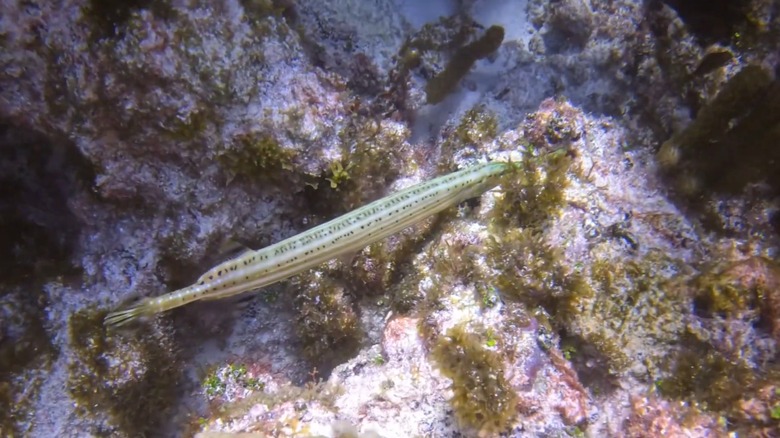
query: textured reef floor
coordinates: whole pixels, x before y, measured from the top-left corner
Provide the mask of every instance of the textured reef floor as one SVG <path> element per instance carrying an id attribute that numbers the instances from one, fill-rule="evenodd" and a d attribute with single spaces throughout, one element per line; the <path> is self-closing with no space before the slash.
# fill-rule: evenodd
<path id="1" fill-rule="evenodd" d="M 0 2 L 0 359 L 0 436 L 318 436 L 335 437 L 470 436 L 773 436 L 780 428 L 780 148 L 780 7 L 773 1 L 439 0 L 321 1 L 261 0 L 122 2 Z M 103 316 L 123 303 L 184 287 L 223 258 L 230 243 L 257 249 L 320 224 L 391 192 L 485 160 L 512 160 L 519 165 L 498 187 L 368 247 L 242 298 L 196 303 L 114 332 L 104 329 Z"/>

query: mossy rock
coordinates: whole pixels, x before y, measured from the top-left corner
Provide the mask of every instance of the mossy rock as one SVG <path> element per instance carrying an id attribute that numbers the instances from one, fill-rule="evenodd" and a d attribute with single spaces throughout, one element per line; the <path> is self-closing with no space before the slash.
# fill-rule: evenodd
<path id="1" fill-rule="evenodd" d="M 707 411 L 724 417 L 727 422 L 729 430 L 745 436 L 761 436 L 767 429 L 777 428 L 777 420 L 772 413 L 780 401 L 776 390 L 780 375 L 780 367 L 772 363 L 765 369 L 758 369 L 743 362 L 730 359 L 721 354 L 706 342 L 700 340 L 694 335 L 681 337 L 681 348 L 667 359 L 669 375 L 655 382 L 655 388 L 666 397 L 684 401 L 697 409 Z"/>
<path id="2" fill-rule="evenodd" d="M 677 261 L 654 252 L 637 261 L 599 260 L 573 273 L 560 252 L 546 245 L 543 237 L 532 229 L 510 229 L 500 237 L 493 237 L 488 246 L 488 263 L 499 273 L 491 282 L 504 298 L 520 302 L 531 308 L 542 307 L 552 315 L 555 327 L 565 333 L 576 334 L 579 341 L 595 349 L 605 366 L 606 375 L 617 376 L 631 369 L 641 373 L 647 372 L 654 373 L 666 348 L 675 343 L 684 327 L 682 321 L 688 302 L 682 291 L 684 286 L 656 273 L 682 269 Z M 640 349 L 646 357 L 638 363 L 631 358 Z"/>
<path id="3" fill-rule="evenodd" d="M 707 193 L 740 194 L 749 183 L 766 182 L 776 193 L 780 193 L 780 153 L 776 147 L 780 134 L 780 80 L 774 78 L 772 72 L 761 66 L 748 65 L 726 82 L 715 97 L 701 108 L 693 121 L 686 128 L 663 143 L 658 152 L 657 159 L 679 193 L 700 208 L 701 195 Z M 716 225 L 709 228 L 724 228 Z"/>
<path id="4" fill-rule="evenodd" d="M 88 4 L 84 9 L 84 15 L 87 19 L 92 29 L 91 37 L 95 41 L 120 37 L 123 35 L 125 25 L 136 11 L 148 9 L 156 16 L 168 19 L 175 17 L 176 11 L 167 1 L 141 0 L 90 0 Z"/>
<path id="5" fill-rule="evenodd" d="M 323 375 L 327 375 L 332 368 L 354 355 L 363 336 L 359 319 L 350 296 L 344 282 L 334 277 L 332 272 L 315 269 L 295 278 L 291 286 L 299 292 L 294 302 L 297 313 L 295 323 L 296 331 L 302 345 L 304 356 L 311 361 Z"/>
<path id="6" fill-rule="evenodd" d="M 482 145 L 492 141 L 498 136 L 498 121 L 496 115 L 482 106 L 475 106 L 463 115 L 451 134 L 446 136 L 441 146 L 441 152 L 442 158 L 439 167 L 441 172 L 450 172 L 455 170 L 454 160 L 456 156 L 474 158 L 481 158 Z"/>
<path id="7" fill-rule="evenodd" d="M 714 318 L 748 321 L 758 329 L 768 332 L 776 341 L 780 342 L 780 263 L 763 257 L 753 257 L 744 261 L 712 267 L 705 271 L 694 280 L 691 285 L 695 311 L 698 316 L 709 319 Z"/>
<path id="8" fill-rule="evenodd" d="M 0 383 L 0 436 L 22 436 L 25 432 L 19 428 L 29 419 L 30 405 L 36 398 L 42 379 L 30 370 L 47 370 L 57 353 L 44 327 L 42 297 L 35 297 L 27 294 L 27 288 L 9 288 L 0 297 L 0 352 L 0 375 L 3 379 Z"/>
<path id="9" fill-rule="evenodd" d="M 136 332 L 125 335 L 107 332 L 103 324 L 103 320 L 107 312 L 93 309 L 77 311 L 69 318 L 68 332 L 73 354 L 68 366 L 69 374 L 67 389 L 75 403 L 76 413 L 87 418 L 106 416 L 113 429 L 91 432 L 132 437 L 139 436 L 149 436 L 159 430 L 169 419 L 168 414 L 177 402 L 177 385 L 181 377 L 177 358 L 172 340 L 157 327 L 139 325 Z"/>

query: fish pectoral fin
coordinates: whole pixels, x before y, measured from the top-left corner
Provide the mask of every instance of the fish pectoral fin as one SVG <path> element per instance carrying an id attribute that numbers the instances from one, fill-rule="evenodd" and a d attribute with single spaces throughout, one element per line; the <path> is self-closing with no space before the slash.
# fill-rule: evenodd
<path id="1" fill-rule="evenodd" d="M 217 251 L 222 262 L 237 258 L 243 255 L 248 252 L 255 251 L 246 245 L 242 243 L 232 239 L 227 239 L 220 245 Z"/>
<path id="2" fill-rule="evenodd" d="M 352 251 L 345 253 L 338 256 L 337 257 L 338 260 L 347 267 L 353 266 L 352 265 L 355 258 L 355 256 L 361 251 Z"/>
<path id="3" fill-rule="evenodd" d="M 246 246 L 233 240 L 226 240 L 220 247 L 218 251 L 219 256 L 217 264 L 215 266 L 204 273 L 195 281 L 195 284 L 199 284 L 207 282 L 218 276 L 218 272 L 231 264 L 231 262 L 240 258 L 254 251 Z"/>

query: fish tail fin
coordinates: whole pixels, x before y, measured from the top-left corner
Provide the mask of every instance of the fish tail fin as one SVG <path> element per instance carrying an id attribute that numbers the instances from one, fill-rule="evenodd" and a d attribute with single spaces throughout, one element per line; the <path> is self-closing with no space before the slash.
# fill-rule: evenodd
<path id="1" fill-rule="evenodd" d="M 107 327 L 120 327 L 141 318 L 152 316 L 158 312 L 151 299 L 145 299 L 110 313 L 104 318 L 104 325 Z"/>

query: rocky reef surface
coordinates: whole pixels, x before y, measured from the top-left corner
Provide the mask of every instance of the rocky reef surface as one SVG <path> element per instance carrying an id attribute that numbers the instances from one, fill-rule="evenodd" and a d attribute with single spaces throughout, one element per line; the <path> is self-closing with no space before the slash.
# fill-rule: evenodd
<path id="1" fill-rule="evenodd" d="M 0 2 L 0 343 L 0 436 L 329 436 L 333 437 L 468 436 L 770 436 L 780 428 L 780 255 L 780 78 L 780 6 L 771 1 L 487 0 L 379 1 L 197 0 L 126 1 L 65 0 Z M 123 303 L 184 287 L 224 257 L 230 242 L 257 249 L 317 225 L 393 191 L 487 159 L 516 161 L 519 167 L 499 187 L 362 250 L 241 298 L 188 305 L 116 332 L 104 329 L 103 316 Z"/>

